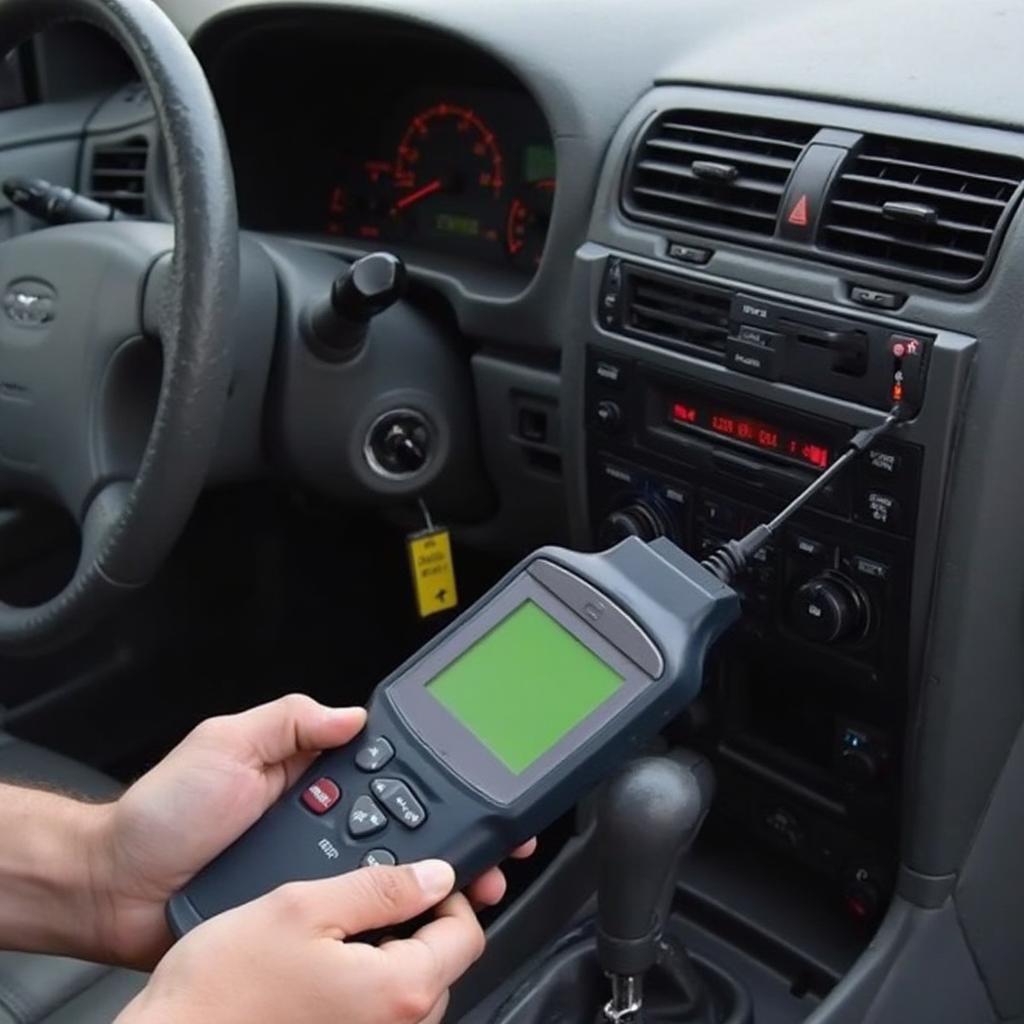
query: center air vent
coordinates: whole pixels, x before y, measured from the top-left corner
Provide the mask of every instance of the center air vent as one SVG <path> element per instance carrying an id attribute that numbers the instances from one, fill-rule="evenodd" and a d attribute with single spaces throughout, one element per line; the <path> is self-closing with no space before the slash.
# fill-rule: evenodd
<path id="1" fill-rule="evenodd" d="M 661 114 L 645 131 L 633 157 L 624 192 L 625 210 L 637 219 L 679 228 L 717 228 L 716 233 L 773 236 L 785 187 L 796 162 L 817 129 L 789 122 L 698 110 L 678 110 Z"/>
<path id="2" fill-rule="evenodd" d="M 651 341 L 684 350 L 697 348 L 705 358 L 709 352 L 724 354 L 728 334 L 731 296 L 727 291 L 703 285 L 697 285 L 683 278 L 626 265 L 624 269 L 622 315 L 621 329 L 626 333 Z"/>
<path id="3" fill-rule="evenodd" d="M 131 216 L 144 216 L 146 212 L 146 173 L 150 142 L 145 137 L 136 136 L 116 143 L 96 145 L 92 150 L 89 195 L 93 198 L 106 203 Z"/>
<path id="4" fill-rule="evenodd" d="M 1016 200 L 1024 173 L 1024 161 L 1011 157 L 901 139 L 869 136 L 845 166 L 829 197 L 818 242 L 822 249 L 865 258 L 874 266 L 884 266 L 960 286 L 976 282 L 984 274 Z"/>

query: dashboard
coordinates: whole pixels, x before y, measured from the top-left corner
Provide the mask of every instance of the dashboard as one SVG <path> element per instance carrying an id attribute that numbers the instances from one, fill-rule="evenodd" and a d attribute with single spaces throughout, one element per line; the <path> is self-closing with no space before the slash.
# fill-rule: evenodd
<path id="1" fill-rule="evenodd" d="M 377 334 L 372 375 L 358 360 L 323 368 L 291 339 L 278 337 L 275 402 L 290 387 L 297 450 L 315 452 L 301 480 L 342 501 L 354 491 L 345 460 L 359 462 L 365 426 L 389 411 L 398 366 L 404 402 L 429 390 L 438 352 L 453 386 L 429 411 L 453 438 L 478 442 L 489 490 L 468 514 L 464 473 L 444 514 L 466 544 L 507 554 L 554 541 L 595 548 L 626 534 L 670 537 L 697 556 L 773 514 L 897 398 L 911 392 L 916 415 L 896 440 L 796 518 L 746 585 L 749 620 L 720 658 L 694 711 L 674 725 L 671 738 L 713 758 L 721 784 L 716 809 L 759 863 L 737 883 L 722 866 L 703 894 L 720 914 L 761 885 L 728 925 L 784 974 L 790 990 L 827 992 L 865 947 L 884 911 L 906 915 L 879 933 L 872 965 L 835 991 L 862 1001 L 814 1020 L 864 1020 L 885 974 L 934 939 L 968 974 L 980 969 L 995 1012 L 963 1012 L 958 1019 L 1019 1019 L 1024 1012 L 1024 982 L 1004 951 L 1022 948 L 1024 915 L 999 911 L 1016 870 L 993 851 L 1020 848 L 1024 643 L 1018 612 L 1024 580 L 1024 477 L 1015 471 L 1024 422 L 1020 285 L 1024 272 L 1024 112 L 1018 93 L 1024 6 L 955 2 L 679 0 L 525 0 L 508 6 L 451 0 L 353 0 L 300 6 L 265 0 L 161 0 L 193 43 L 215 90 L 234 161 L 242 224 L 274 258 L 285 311 L 327 293 L 338 261 L 383 247 L 405 258 L 414 285 L 405 311 L 391 320 L 402 345 Z M 945 991 L 933 977 L 885 1020 L 923 1019 L 922 990 Z M 103 139 L 139 135 L 137 123 Z"/>
<path id="2" fill-rule="evenodd" d="M 501 65 L 452 41 L 370 26 L 313 32 L 300 22 L 245 34 L 220 55 L 212 76 L 233 148 L 242 223 L 249 228 L 324 239 L 359 248 L 386 245 L 403 255 L 487 266 L 520 278 L 532 276 L 543 255 L 555 195 L 556 161 L 548 126 L 535 101 Z"/>

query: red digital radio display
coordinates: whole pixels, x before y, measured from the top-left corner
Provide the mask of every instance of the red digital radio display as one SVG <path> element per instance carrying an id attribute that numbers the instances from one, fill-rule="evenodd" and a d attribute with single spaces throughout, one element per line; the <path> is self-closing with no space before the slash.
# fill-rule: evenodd
<path id="1" fill-rule="evenodd" d="M 792 430 L 702 399 L 689 399 L 684 401 L 673 400 L 670 404 L 670 420 L 674 425 L 695 427 L 759 449 L 790 458 L 819 469 L 825 469 L 831 464 L 833 455 L 831 445 Z"/>

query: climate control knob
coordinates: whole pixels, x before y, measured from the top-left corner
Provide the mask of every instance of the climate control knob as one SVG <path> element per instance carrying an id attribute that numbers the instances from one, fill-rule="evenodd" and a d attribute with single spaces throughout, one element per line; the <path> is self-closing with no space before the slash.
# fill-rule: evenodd
<path id="1" fill-rule="evenodd" d="M 792 603 L 791 615 L 794 628 L 807 639 L 826 644 L 852 639 L 864 633 L 869 623 L 869 607 L 866 597 L 857 585 L 840 573 L 828 571 L 802 584 L 795 592 Z"/>
<path id="2" fill-rule="evenodd" d="M 603 546 L 610 547 L 629 537 L 636 537 L 648 542 L 671 533 L 669 524 L 661 513 L 647 502 L 638 501 L 609 514 L 602 524 L 599 531 L 599 540 Z"/>

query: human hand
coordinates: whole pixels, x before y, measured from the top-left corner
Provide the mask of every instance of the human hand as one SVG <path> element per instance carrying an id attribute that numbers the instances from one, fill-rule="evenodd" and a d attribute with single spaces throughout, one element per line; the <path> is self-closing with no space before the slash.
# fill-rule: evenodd
<path id="1" fill-rule="evenodd" d="M 444 1016 L 450 986 L 484 951 L 484 934 L 465 896 L 450 895 L 455 873 L 447 863 L 435 860 L 407 866 L 366 868 L 330 879 L 287 884 L 252 902 L 214 917 L 191 931 L 165 955 L 143 992 L 127 1007 L 115 1024 L 166 1024 L 171 1021 L 202 1021 L 206 1024 L 293 1024 L 337 1024 L 437 1024 Z M 422 913 L 447 896 L 432 920 L 408 939 L 391 941 L 375 946 L 349 940 L 352 936 L 397 925 Z"/>
<path id="2" fill-rule="evenodd" d="M 101 832 L 104 838 L 92 861 L 103 958 L 116 962 L 150 968 L 173 941 L 164 917 L 166 900 L 251 826 L 299 778 L 320 752 L 346 744 L 362 730 L 367 716 L 362 708 L 330 709 L 303 695 L 292 695 L 237 715 L 212 718 L 200 724 L 159 764 L 105 811 L 109 819 Z M 505 893 L 505 880 L 499 869 L 492 869 L 470 887 L 468 894 L 477 907 L 497 903 Z M 528 856 L 536 845 L 532 841 L 513 855 Z"/>

